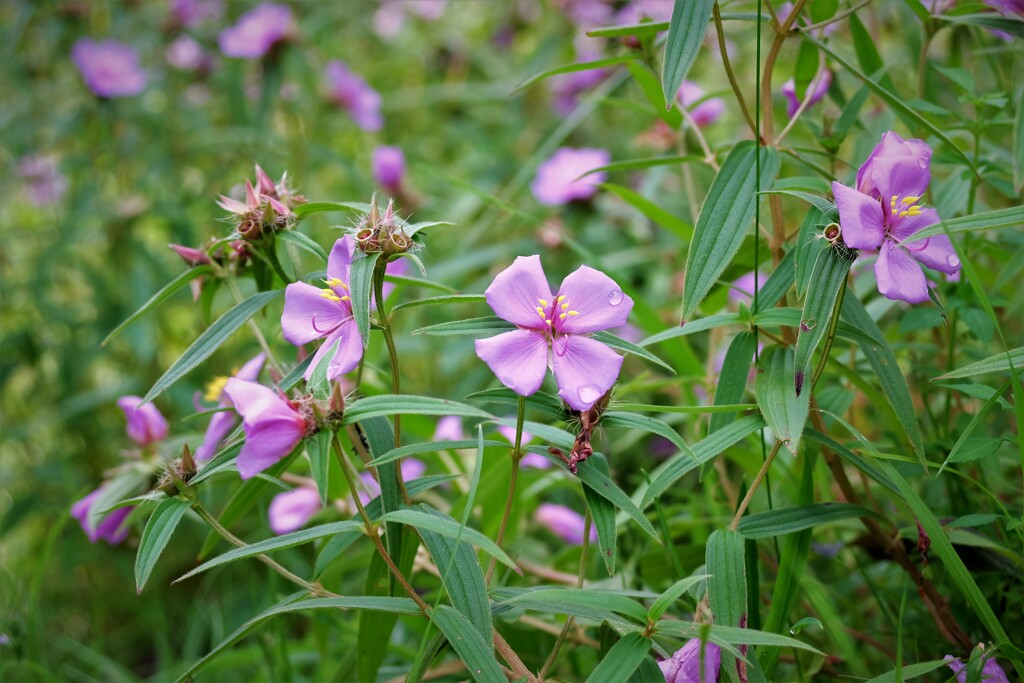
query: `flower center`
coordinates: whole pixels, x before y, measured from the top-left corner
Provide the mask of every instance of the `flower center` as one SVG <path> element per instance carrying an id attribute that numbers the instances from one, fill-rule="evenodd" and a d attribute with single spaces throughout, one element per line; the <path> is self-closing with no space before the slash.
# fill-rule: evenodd
<path id="1" fill-rule="evenodd" d="M 552 332 L 558 332 L 558 321 L 563 321 L 568 317 L 574 317 L 579 315 L 578 311 L 570 309 L 570 305 L 565 295 L 557 295 L 550 304 L 546 299 L 538 298 L 539 305 L 535 309 L 545 325 L 549 326 Z"/>
<path id="2" fill-rule="evenodd" d="M 322 281 L 328 286 L 321 289 L 320 296 L 334 302 L 350 301 L 350 296 L 344 293 L 349 290 L 349 286 L 337 278 L 330 278 Z"/>
<path id="3" fill-rule="evenodd" d="M 207 384 L 203 398 L 208 402 L 218 402 L 225 387 L 229 379 L 229 376 L 218 376 L 213 379 Z"/>
<path id="4" fill-rule="evenodd" d="M 890 220 L 895 221 L 910 216 L 916 216 L 922 214 L 923 205 L 920 201 L 920 196 L 908 196 L 900 198 L 899 195 L 892 195 L 890 202 Z"/>

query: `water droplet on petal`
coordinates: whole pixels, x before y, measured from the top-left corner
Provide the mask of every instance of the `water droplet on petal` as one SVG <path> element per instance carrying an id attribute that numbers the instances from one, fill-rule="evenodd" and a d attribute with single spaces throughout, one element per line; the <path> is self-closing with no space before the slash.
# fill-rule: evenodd
<path id="1" fill-rule="evenodd" d="M 955 255 L 951 254 L 946 257 L 946 261 L 949 266 L 956 268 L 960 266 L 960 262 L 959 258 Z"/>
<path id="2" fill-rule="evenodd" d="M 623 300 L 624 296 L 622 292 L 618 290 L 614 290 L 608 294 L 608 303 L 613 306 L 619 305 Z"/>
<path id="3" fill-rule="evenodd" d="M 553 341 L 553 347 L 555 354 L 559 357 L 563 357 L 568 350 L 569 342 L 568 336 L 558 336 Z"/>
<path id="4" fill-rule="evenodd" d="M 918 160 L 918 164 L 921 169 L 927 169 L 928 167 L 928 162 L 926 158 L 922 157 L 918 157 L 917 162 Z"/>
<path id="5" fill-rule="evenodd" d="M 581 402 L 586 403 L 592 403 L 597 401 L 602 395 L 600 388 L 595 385 L 589 384 L 580 386 L 577 393 Z"/>

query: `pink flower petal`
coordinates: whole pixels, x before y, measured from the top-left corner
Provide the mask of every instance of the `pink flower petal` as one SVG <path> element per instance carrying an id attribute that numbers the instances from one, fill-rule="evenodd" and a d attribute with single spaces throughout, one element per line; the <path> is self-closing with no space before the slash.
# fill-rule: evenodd
<path id="1" fill-rule="evenodd" d="M 238 471 L 243 479 L 247 479 L 269 467 L 290 453 L 306 434 L 306 420 L 289 403 L 273 390 L 255 383 L 232 378 L 228 380 L 224 392 L 242 417 L 246 440 L 237 460 Z"/>
<path id="2" fill-rule="evenodd" d="M 315 489 L 303 486 L 290 491 L 276 495 L 271 502 L 268 511 L 269 524 L 272 531 L 279 535 L 295 531 L 303 527 L 315 513 L 321 509 L 321 503 L 319 494 Z"/>
<path id="3" fill-rule="evenodd" d="M 587 410 L 612 387 L 617 378 L 624 359 L 602 343 L 587 337 L 572 335 L 555 338 L 553 345 L 553 367 L 559 390 L 559 396 L 575 410 Z"/>
<path id="4" fill-rule="evenodd" d="M 485 292 L 487 302 L 498 316 L 518 326 L 534 329 L 545 329 L 544 316 L 538 313 L 537 308 L 547 306 L 541 301 L 550 303 L 553 298 L 538 255 L 517 257 L 513 264 L 498 274 Z"/>
<path id="5" fill-rule="evenodd" d="M 688 641 L 668 659 L 660 662 L 659 666 L 664 674 L 666 683 L 715 683 L 718 679 L 721 660 L 721 655 L 719 647 L 709 642 L 704 643 L 704 669 L 701 673 L 701 640 L 696 638 Z"/>
<path id="6" fill-rule="evenodd" d="M 889 240 L 882 245 L 875 267 L 875 273 L 879 291 L 886 297 L 892 300 L 900 300 L 912 303 L 921 303 L 929 300 L 926 279 L 920 266 L 904 248 L 897 247 Z"/>
<path id="7" fill-rule="evenodd" d="M 303 282 L 288 284 L 285 291 L 285 303 L 281 320 L 283 335 L 286 340 L 297 346 L 303 345 L 332 332 L 347 319 L 351 317 L 350 310 L 336 302 L 323 297 L 321 289 Z"/>
<path id="8" fill-rule="evenodd" d="M 905 140 L 896 133 L 890 131 L 883 134 L 881 141 L 873 150 L 866 161 L 859 169 L 856 180 L 856 186 L 859 191 L 875 197 L 880 196 L 873 177 L 876 160 L 889 159 L 902 157 L 910 159 L 921 168 L 926 169 L 930 166 L 931 149 L 924 141 L 917 139 Z"/>
<path id="9" fill-rule="evenodd" d="M 879 201 L 837 182 L 832 182 L 832 188 L 840 216 L 841 233 L 844 243 L 852 249 L 876 250 L 882 243 L 885 233 L 883 212 Z"/>
<path id="10" fill-rule="evenodd" d="M 332 380 L 356 368 L 363 354 L 362 340 L 353 317 L 341 325 L 332 336 L 340 339 L 337 352 L 333 357 L 327 373 L 328 379 Z"/>
<path id="11" fill-rule="evenodd" d="M 871 176 L 877 190 L 882 205 L 888 208 L 892 197 L 896 196 L 900 198 L 911 196 L 921 196 L 926 192 L 930 179 L 930 172 L 927 164 L 922 165 L 922 160 L 918 157 L 889 157 L 876 159 L 873 164 Z"/>
<path id="12" fill-rule="evenodd" d="M 621 326 L 625 323 L 634 303 L 630 297 L 624 294 L 616 283 L 604 273 L 587 266 L 582 266 L 563 280 L 558 295 L 566 297 L 560 302 L 556 315 L 567 315 L 556 323 L 557 329 L 573 334 L 588 333 Z M 573 311 L 579 315 L 571 315 Z"/>
<path id="13" fill-rule="evenodd" d="M 947 235 L 937 235 L 923 240 L 909 243 L 905 245 L 912 257 L 929 268 L 951 275 L 958 274 L 962 265 Z"/>
<path id="14" fill-rule="evenodd" d="M 118 406 L 124 411 L 127 421 L 126 431 L 130 438 L 140 445 L 144 446 L 165 439 L 168 433 L 168 425 L 165 419 L 156 407 L 151 403 L 140 405 L 142 401 L 141 397 L 135 396 L 125 396 L 118 399 Z"/>
<path id="15" fill-rule="evenodd" d="M 565 506 L 551 503 L 541 503 L 535 513 L 535 520 L 540 524 L 569 544 L 582 545 L 584 540 L 585 518 L 574 510 Z M 597 542 L 596 528 L 591 524 L 590 533 L 591 542 Z"/>
<path id="16" fill-rule="evenodd" d="M 548 344 L 547 339 L 538 332 L 520 329 L 508 332 L 489 338 L 477 340 L 475 344 L 476 353 L 485 362 L 504 385 L 521 395 L 528 396 L 536 392 L 543 381 L 546 372 Z"/>
<path id="17" fill-rule="evenodd" d="M 328 278 L 337 278 L 347 285 L 350 283 L 350 269 L 356 247 L 355 242 L 351 236 L 347 235 L 342 238 L 337 240 L 333 246 L 328 259 L 327 272 Z"/>
<path id="18" fill-rule="evenodd" d="M 465 439 L 462 423 L 462 418 L 458 416 L 445 416 L 438 420 L 433 437 L 433 441 L 457 441 Z"/>

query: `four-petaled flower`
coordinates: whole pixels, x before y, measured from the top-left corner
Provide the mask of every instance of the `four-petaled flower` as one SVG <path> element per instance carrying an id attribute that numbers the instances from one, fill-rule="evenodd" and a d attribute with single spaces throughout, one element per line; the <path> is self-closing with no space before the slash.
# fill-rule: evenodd
<path id="1" fill-rule="evenodd" d="M 242 417 L 245 436 L 245 442 L 237 458 L 237 468 L 242 479 L 248 479 L 271 466 L 290 453 L 309 431 L 309 420 L 302 414 L 282 395 L 257 383 L 231 378 L 226 383 L 224 394 Z"/>
<path id="2" fill-rule="evenodd" d="M 893 132 L 887 132 L 858 172 L 856 190 L 834 181 L 832 187 L 838 208 L 843 241 L 848 247 L 860 250 L 879 250 L 879 256 L 874 268 L 879 291 L 889 299 L 918 303 L 928 300 L 928 286 L 925 276 L 917 262 L 947 274 L 958 273 L 960 262 L 948 237 L 943 234 L 904 243 L 916 233 L 939 222 L 939 216 L 934 209 L 924 208 L 921 200 L 930 180 L 930 148 L 922 140 L 905 140 Z"/>
<path id="3" fill-rule="evenodd" d="M 200 462 L 212 459 L 220 444 L 231 431 L 235 424 L 236 415 L 231 411 L 219 411 L 212 416 L 202 443 L 196 451 L 194 457 Z M 224 389 L 230 378 L 223 376 L 216 378 L 209 383 L 204 398 L 210 402 L 217 402 L 222 407 L 232 406 L 224 394 Z M 264 364 L 265 356 L 261 353 L 249 361 L 233 376 L 237 379 L 252 382 L 256 380 Z"/>
<path id="4" fill-rule="evenodd" d="M 550 362 L 559 388 L 559 394 L 574 410 L 587 411 L 613 386 L 624 359 L 604 344 L 583 335 L 624 325 L 634 302 L 605 274 L 584 265 L 564 279 L 556 294 L 551 293 L 538 255 L 517 257 L 513 264 L 497 275 L 485 293 L 487 302 L 498 316 L 516 325 L 518 329 L 475 342 L 476 353 L 491 369 L 503 384 L 524 397 L 535 393 L 543 381 L 546 368 Z"/>
<path id="5" fill-rule="evenodd" d="M 327 375 L 330 380 L 355 368 L 363 354 L 362 340 L 353 316 L 349 282 L 351 265 L 356 244 L 349 235 L 336 241 L 329 256 L 324 287 L 320 288 L 301 282 L 289 284 L 286 289 L 284 310 L 281 321 L 285 339 L 298 347 L 321 337 L 327 338 L 314 356 L 304 375 L 308 381 L 316 368 L 325 358 L 329 364 Z"/>

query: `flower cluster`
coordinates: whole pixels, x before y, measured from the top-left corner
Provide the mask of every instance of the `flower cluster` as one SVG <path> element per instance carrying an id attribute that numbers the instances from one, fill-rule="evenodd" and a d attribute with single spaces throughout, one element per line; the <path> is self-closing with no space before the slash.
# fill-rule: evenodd
<path id="1" fill-rule="evenodd" d="M 287 187 L 287 174 L 284 175 L 279 183 L 272 181 L 259 165 L 255 166 L 257 181 L 255 185 L 247 179 L 245 183 L 245 202 L 221 195 L 218 205 L 231 213 L 238 233 L 247 240 L 259 240 L 264 234 L 275 232 L 289 228 L 295 221 L 293 206 L 305 202 L 305 198 L 295 193 Z"/>

